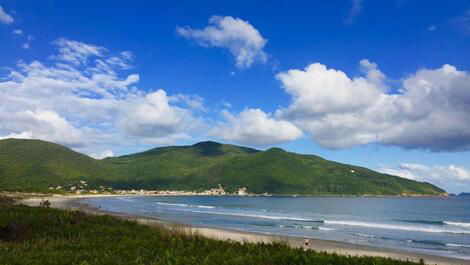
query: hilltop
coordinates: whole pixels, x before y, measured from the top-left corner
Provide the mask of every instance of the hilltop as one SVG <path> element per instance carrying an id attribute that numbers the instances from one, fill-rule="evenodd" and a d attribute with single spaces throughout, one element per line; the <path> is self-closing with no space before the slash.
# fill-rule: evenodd
<path id="1" fill-rule="evenodd" d="M 365 168 L 330 161 L 317 156 L 292 153 L 279 148 L 271 148 L 265 151 L 244 147 L 214 142 L 202 142 L 189 146 L 178 146 L 160 147 L 134 154 L 97 160 L 63 146 L 39 140 L 0 139 L 0 190 L 45 191 L 51 186 L 66 185 L 74 181 L 86 180 L 92 188 L 101 185 L 122 189 L 144 189 L 201 190 L 211 188 L 221 184 L 227 191 L 234 191 L 240 187 L 246 186 L 250 192 L 258 193 L 328 195 L 400 195 L 405 194 L 428 195 L 441 195 L 445 191 L 429 183 L 419 182 L 381 173 Z"/>
<path id="2" fill-rule="evenodd" d="M 51 185 L 61 185 L 68 181 L 78 180 L 79 178 L 86 177 L 87 179 L 102 178 L 106 176 L 109 169 L 106 169 L 101 161 L 93 159 L 86 155 L 74 151 L 66 147 L 56 144 L 39 140 L 8 139 L 0 140 L 0 190 L 41 191 L 45 190 Z"/>

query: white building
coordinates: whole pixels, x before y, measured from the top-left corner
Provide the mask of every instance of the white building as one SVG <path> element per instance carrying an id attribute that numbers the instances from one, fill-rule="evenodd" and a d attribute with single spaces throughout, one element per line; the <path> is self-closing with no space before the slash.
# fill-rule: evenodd
<path id="1" fill-rule="evenodd" d="M 238 195 L 243 196 L 244 196 L 248 195 L 247 188 L 245 187 L 241 188 L 238 190 Z"/>

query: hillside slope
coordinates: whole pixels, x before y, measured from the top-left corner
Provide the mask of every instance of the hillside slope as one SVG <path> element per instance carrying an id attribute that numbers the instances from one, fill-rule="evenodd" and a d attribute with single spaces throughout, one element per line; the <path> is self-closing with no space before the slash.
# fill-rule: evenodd
<path id="1" fill-rule="evenodd" d="M 143 188 L 151 188 L 157 186 L 166 187 L 170 189 L 193 189 L 210 188 L 220 184 L 230 191 L 234 191 L 238 188 L 246 186 L 250 191 L 258 193 L 319 194 L 377 194 L 397 195 L 406 193 L 419 194 L 437 194 L 445 191 L 428 183 L 422 183 L 394 176 L 379 173 L 365 168 L 333 162 L 313 155 L 304 155 L 288 152 L 278 148 L 273 148 L 263 151 L 212 142 L 203 142 L 192 146 L 169 147 L 157 148 L 141 153 L 120 157 L 105 159 L 105 162 L 115 167 L 120 167 L 117 171 L 131 178 Z"/>
<path id="2" fill-rule="evenodd" d="M 44 191 L 50 186 L 63 185 L 73 180 L 88 179 L 94 179 L 106 176 L 109 170 L 104 168 L 104 164 L 99 161 L 60 145 L 48 142 L 36 140 L 10 139 L 0 140 L 0 190 Z"/>
<path id="3" fill-rule="evenodd" d="M 190 146 L 176 146 L 155 148 L 144 152 L 101 160 L 96 160 L 62 146 L 42 141 L 9 139 L 0 141 L 0 189 L 18 190 L 25 189 L 44 189 L 51 185 L 65 185 L 72 180 L 87 180 L 92 186 L 103 185 L 125 189 L 160 189 L 201 190 L 215 187 L 220 184 L 229 191 L 234 191 L 240 187 L 247 187 L 250 192 L 261 193 L 265 192 L 281 194 L 344 194 L 353 195 L 368 194 L 383 195 L 422 194 L 437 195 L 445 192 L 436 186 L 376 172 L 365 168 L 329 161 L 314 155 L 304 155 L 288 152 L 278 148 L 272 148 L 265 151 L 261 151 L 249 148 L 212 142 L 203 142 Z"/>

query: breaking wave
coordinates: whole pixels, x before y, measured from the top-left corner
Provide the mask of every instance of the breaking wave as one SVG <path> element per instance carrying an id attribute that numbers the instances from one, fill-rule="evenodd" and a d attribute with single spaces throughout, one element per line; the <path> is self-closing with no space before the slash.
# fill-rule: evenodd
<path id="1" fill-rule="evenodd" d="M 185 207 L 190 207 L 203 208 L 212 209 L 216 208 L 215 206 L 199 205 L 181 204 L 177 203 L 173 203 L 157 202 L 157 204 L 166 206 L 170 206 Z"/>
<path id="2" fill-rule="evenodd" d="M 293 225 L 279 225 L 280 228 L 290 228 L 299 229 L 303 229 L 312 230 L 310 229 L 319 230 L 328 231 L 332 231 L 336 230 L 336 229 L 324 227 L 318 226 L 320 227 L 314 226 L 308 226 L 297 224 Z"/>
<path id="3" fill-rule="evenodd" d="M 470 229 L 470 223 L 466 222 L 460 222 L 446 221 L 442 221 L 424 220 L 398 220 L 396 221 L 411 223 L 415 223 L 431 225 L 450 225 L 454 226 L 469 227 Z"/>
<path id="4" fill-rule="evenodd" d="M 251 213 L 240 213 L 230 212 L 202 211 L 201 211 L 194 210 L 190 212 L 200 213 L 211 214 L 221 215 L 236 216 L 245 217 L 258 218 L 274 220 L 291 221 L 310 222 L 319 223 L 323 223 L 323 221 L 321 220 L 316 220 L 304 218 L 293 217 L 283 216 L 267 215 Z"/>
<path id="5" fill-rule="evenodd" d="M 465 227 L 469 227 L 470 229 L 470 223 L 464 222 L 458 222 L 444 221 L 443 223 L 447 225 L 460 226 Z"/>
<path id="6" fill-rule="evenodd" d="M 158 205 L 172 206 L 184 208 L 193 208 L 188 210 L 182 209 L 181 210 L 197 213 L 220 215 L 245 217 L 265 219 L 281 221 L 325 224 L 347 226 L 366 227 L 371 228 L 395 230 L 410 231 L 432 233 L 470 234 L 470 230 L 464 230 L 456 228 L 458 227 L 470 228 L 470 223 L 443 221 L 413 220 L 395 220 L 404 223 L 410 223 L 410 225 L 402 224 L 379 223 L 358 221 L 336 220 L 322 220 L 291 216 L 281 215 L 272 215 L 256 213 L 221 211 L 204 211 L 201 209 L 215 209 L 215 206 L 200 205 L 196 205 L 173 203 L 157 202 Z M 281 225 L 280 227 L 309 229 L 334 230 L 334 228 L 313 226 L 301 225 L 293 224 L 295 225 Z M 195 208 L 199 208 L 202 210 L 192 210 Z M 411 224 L 423 224 L 421 225 L 413 225 Z M 453 226 L 454 228 L 449 228 Z"/>
<path id="7" fill-rule="evenodd" d="M 470 230 L 462 230 L 446 229 L 445 227 L 439 226 L 431 227 L 433 226 L 421 226 L 403 225 L 395 224 L 375 223 L 355 221 L 343 221 L 329 220 L 325 220 L 324 223 L 327 224 L 337 225 L 350 226 L 354 226 L 374 228 L 385 229 L 395 230 L 412 231 L 420 232 L 435 233 L 440 233 L 463 234 L 470 234 Z"/>
<path id="8" fill-rule="evenodd" d="M 451 243 L 447 243 L 444 245 L 451 247 L 459 247 L 470 248 L 470 245 L 458 244 Z"/>

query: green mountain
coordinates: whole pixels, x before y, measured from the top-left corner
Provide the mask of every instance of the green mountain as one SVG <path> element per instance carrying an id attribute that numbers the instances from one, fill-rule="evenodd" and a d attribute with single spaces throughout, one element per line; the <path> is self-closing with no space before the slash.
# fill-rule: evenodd
<path id="1" fill-rule="evenodd" d="M 379 173 L 365 168 L 329 161 L 315 155 L 303 155 L 285 151 L 279 148 L 272 148 L 265 151 L 214 142 L 203 142 L 190 146 L 176 146 L 155 148 L 141 153 L 97 160 L 59 145 L 37 140 L 0 139 L 0 190 L 47 190 L 49 186 L 66 186 L 75 181 L 86 180 L 91 188 L 100 185 L 123 189 L 142 189 L 201 190 L 213 188 L 220 184 L 228 191 L 234 191 L 241 187 L 247 187 L 250 192 L 261 193 L 266 192 L 280 194 L 337 194 L 357 195 L 364 194 L 385 195 L 418 194 L 438 195 L 446 192 L 431 184 L 409 180 L 395 176 Z"/>
<path id="2" fill-rule="evenodd" d="M 105 168 L 102 162 L 91 158 L 83 154 L 74 151 L 66 147 L 56 144 L 39 140 L 6 139 L 0 141 L 0 190 L 25 190 L 30 191 L 47 189 L 51 185 L 62 185 L 72 180 L 77 180 L 84 175 L 89 179 L 93 179 L 99 177 L 104 177 L 109 170 Z"/>

